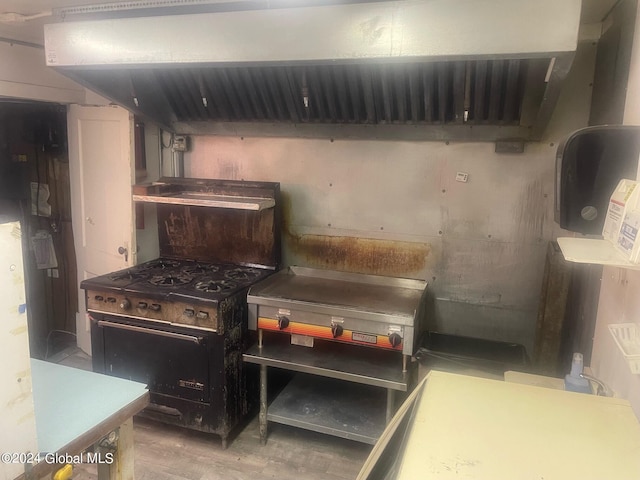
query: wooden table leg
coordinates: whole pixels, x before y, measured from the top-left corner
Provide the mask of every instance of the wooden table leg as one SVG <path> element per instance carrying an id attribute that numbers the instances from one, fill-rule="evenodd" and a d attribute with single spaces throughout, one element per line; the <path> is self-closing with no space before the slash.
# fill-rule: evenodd
<path id="1" fill-rule="evenodd" d="M 261 444 L 266 444 L 267 436 L 267 365 L 260 365 L 260 399 L 259 422 L 259 427 Z"/>

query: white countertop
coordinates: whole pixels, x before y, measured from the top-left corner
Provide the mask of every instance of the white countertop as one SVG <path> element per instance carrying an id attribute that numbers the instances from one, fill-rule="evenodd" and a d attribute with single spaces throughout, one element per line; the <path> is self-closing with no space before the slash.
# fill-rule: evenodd
<path id="1" fill-rule="evenodd" d="M 588 395 L 541 387 L 434 371 L 429 374 L 423 393 L 416 405 L 415 418 L 409 430 L 398 479 L 403 480 L 427 479 L 522 480 L 578 480 L 593 479 L 640 480 L 640 426 L 627 400 Z"/>

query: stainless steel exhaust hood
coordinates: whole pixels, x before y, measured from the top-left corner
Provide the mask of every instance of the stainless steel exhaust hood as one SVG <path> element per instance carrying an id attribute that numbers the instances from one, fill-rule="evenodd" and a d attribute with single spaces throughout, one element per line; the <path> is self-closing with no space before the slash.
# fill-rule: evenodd
<path id="1" fill-rule="evenodd" d="M 550 117 L 577 45 L 581 0 L 412 0 L 393 2 L 377 2 L 117 18 L 58 23 L 45 26 L 46 64 L 118 103 L 178 134 L 203 134 L 349 137 L 419 139 L 498 140 L 505 139 L 538 140 Z"/>

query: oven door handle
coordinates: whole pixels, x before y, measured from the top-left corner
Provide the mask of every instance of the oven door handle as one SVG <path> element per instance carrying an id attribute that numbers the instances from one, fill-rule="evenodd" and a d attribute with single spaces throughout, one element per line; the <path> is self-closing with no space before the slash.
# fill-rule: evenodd
<path id="1" fill-rule="evenodd" d="M 167 337 L 177 339 L 190 341 L 196 344 L 200 345 L 202 341 L 202 337 L 197 337 L 195 336 L 165 331 L 142 327 L 101 320 L 97 322 L 99 327 L 107 327 L 143 333 Z"/>

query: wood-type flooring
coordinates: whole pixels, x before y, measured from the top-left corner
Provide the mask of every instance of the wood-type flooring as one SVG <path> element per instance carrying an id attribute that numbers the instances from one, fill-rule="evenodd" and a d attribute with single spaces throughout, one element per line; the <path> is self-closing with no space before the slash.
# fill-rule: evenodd
<path id="1" fill-rule="evenodd" d="M 230 437 L 228 449 L 223 450 L 218 436 L 167 425 L 144 418 L 134 417 L 135 480 L 265 480 L 269 479 L 288 480 L 354 480 L 372 449 L 370 445 L 278 424 L 269 423 L 269 436 L 266 445 L 260 444 L 257 414 Z M 74 467 L 73 480 L 97 480 L 96 466 L 83 464 Z M 59 363 L 80 368 L 90 369 L 90 359 L 80 352 L 60 359 Z"/>
<path id="2" fill-rule="evenodd" d="M 219 437 L 159 423 L 148 419 L 135 417 L 134 423 L 135 475 L 136 480 L 259 480 L 273 479 L 286 480 L 350 480 L 355 479 L 372 446 L 278 424 L 269 423 L 270 431 L 268 440 L 265 446 L 260 444 L 257 418 L 252 419 L 230 443 L 226 450 L 222 449 Z M 74 468 L 73 480 L 97 480 L 95 465 L 81 465 Z"/>

